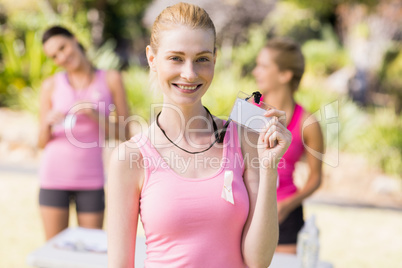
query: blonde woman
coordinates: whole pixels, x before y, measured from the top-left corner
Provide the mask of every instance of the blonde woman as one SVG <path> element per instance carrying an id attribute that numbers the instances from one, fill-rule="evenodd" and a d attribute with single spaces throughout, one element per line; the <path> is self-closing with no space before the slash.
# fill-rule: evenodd
<path id="1" fill-rule="evenodd" d="M 265 267 L 269 266 L 277 243 L 278 229 L 276 198 L 277 163 L 290 144 L 291 136 L 284 126 L 285 118 L 283 111 L 270 110 L 266 115 L 274 117 L 270 124 L 260 136 L 243 131 L 238 136 L 235 123 L 228 124 L 225 137 L 220 141 L 224 122 L 210 114 L 202 103 L 202 98 L 212 82 L 216 58 L 215 27 L 205 10 L 195 5 L 180 3 L 166 9 L 158 16 L 153 25 L 150 44 L 146 49 L 148 62 L 163 95 L 163 106 L 161 112 L 147 130 L 137 135 L 117 149 L 112 157 L 108 185 L 108 255 L 109 267 L 133 267 L 138 217 L 140 214 L 146 237 L 147 251 L 146 267 Z M 278 145 L 273 147 L 277 140 Z"/>

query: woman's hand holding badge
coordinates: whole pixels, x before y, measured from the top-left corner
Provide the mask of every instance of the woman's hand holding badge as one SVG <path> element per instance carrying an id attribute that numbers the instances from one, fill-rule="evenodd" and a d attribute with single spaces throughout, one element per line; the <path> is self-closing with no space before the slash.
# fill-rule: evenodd
<path id="1" fill-rule="evenodd" d="M 281 158 L 284 154 L 288 148 L 290 144 L 292 139 L 292 135 L 290 131 L 286 128 L 286 112 L 274 109 L 270 109 L 263 115 L 267 117 L 271 117 L 271 119 L 264 130 L 260 133 L 258 141 L 258 151 L 260 162 L 262 168 L 269 168 L 276 169 L 279 162 Z"/>

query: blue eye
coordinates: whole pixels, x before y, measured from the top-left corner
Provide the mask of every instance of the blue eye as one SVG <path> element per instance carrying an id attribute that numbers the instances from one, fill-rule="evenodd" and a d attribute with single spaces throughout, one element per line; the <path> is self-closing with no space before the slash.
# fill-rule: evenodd
<path id="1" fill-rule="evenodd" d="M 171 59 L 169 60 L 177 61 L 181 61 L 180 57 L 174 56 L 169 58 Z"/>
<path id="2" fill-rule="evenodd" d="M 201 62 L 208 62 L 209 60 L 209 58 L 205 57 L 201 57 L 203 58 L 200 58 L 196 61 Z"/>

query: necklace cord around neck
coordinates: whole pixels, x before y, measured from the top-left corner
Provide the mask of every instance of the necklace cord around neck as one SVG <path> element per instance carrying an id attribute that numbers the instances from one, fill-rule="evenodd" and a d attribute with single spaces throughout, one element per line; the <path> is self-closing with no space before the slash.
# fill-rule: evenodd
<path id="1" fill-rule="evenodd" d="M 168 137 L 166 133 L 159 124 L 158 120 L 161 113 L 162 112 L 159 112 L 156 118 L 156 124 L 170 143 L 171 143 L 176 147 L 190 154 L 196 154 L 205 152 L 211 148 L 216 142 L 221 143 L 222 143 L 228 126 L 231 120 L 229 118 L 220 134 L 217 127 L 212 115 L 206 107 L 204 106 L 205 109 L 210 117 L 211 118 L 214 130 L 215 139 L 208 148 L 205 149 L 201 151 L 196 152 L 192 151 L 189 151 L 183 148 L 182 148 L 175 143 Z"/>

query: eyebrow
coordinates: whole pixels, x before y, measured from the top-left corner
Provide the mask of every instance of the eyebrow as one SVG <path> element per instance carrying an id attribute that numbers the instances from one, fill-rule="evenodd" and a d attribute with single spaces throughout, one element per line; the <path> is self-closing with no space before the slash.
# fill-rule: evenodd
<path id="1" fill-rule="evenodd" d="M 200 52 L 195 55 L 208 54 L 212 54 L 214 53 L 208 50 L 206 50 L 201 52 Z M 180 51 L 168 51 L 168 53 L 178 54 L 181 55 L 185 55 L 185 53 Z"/>

